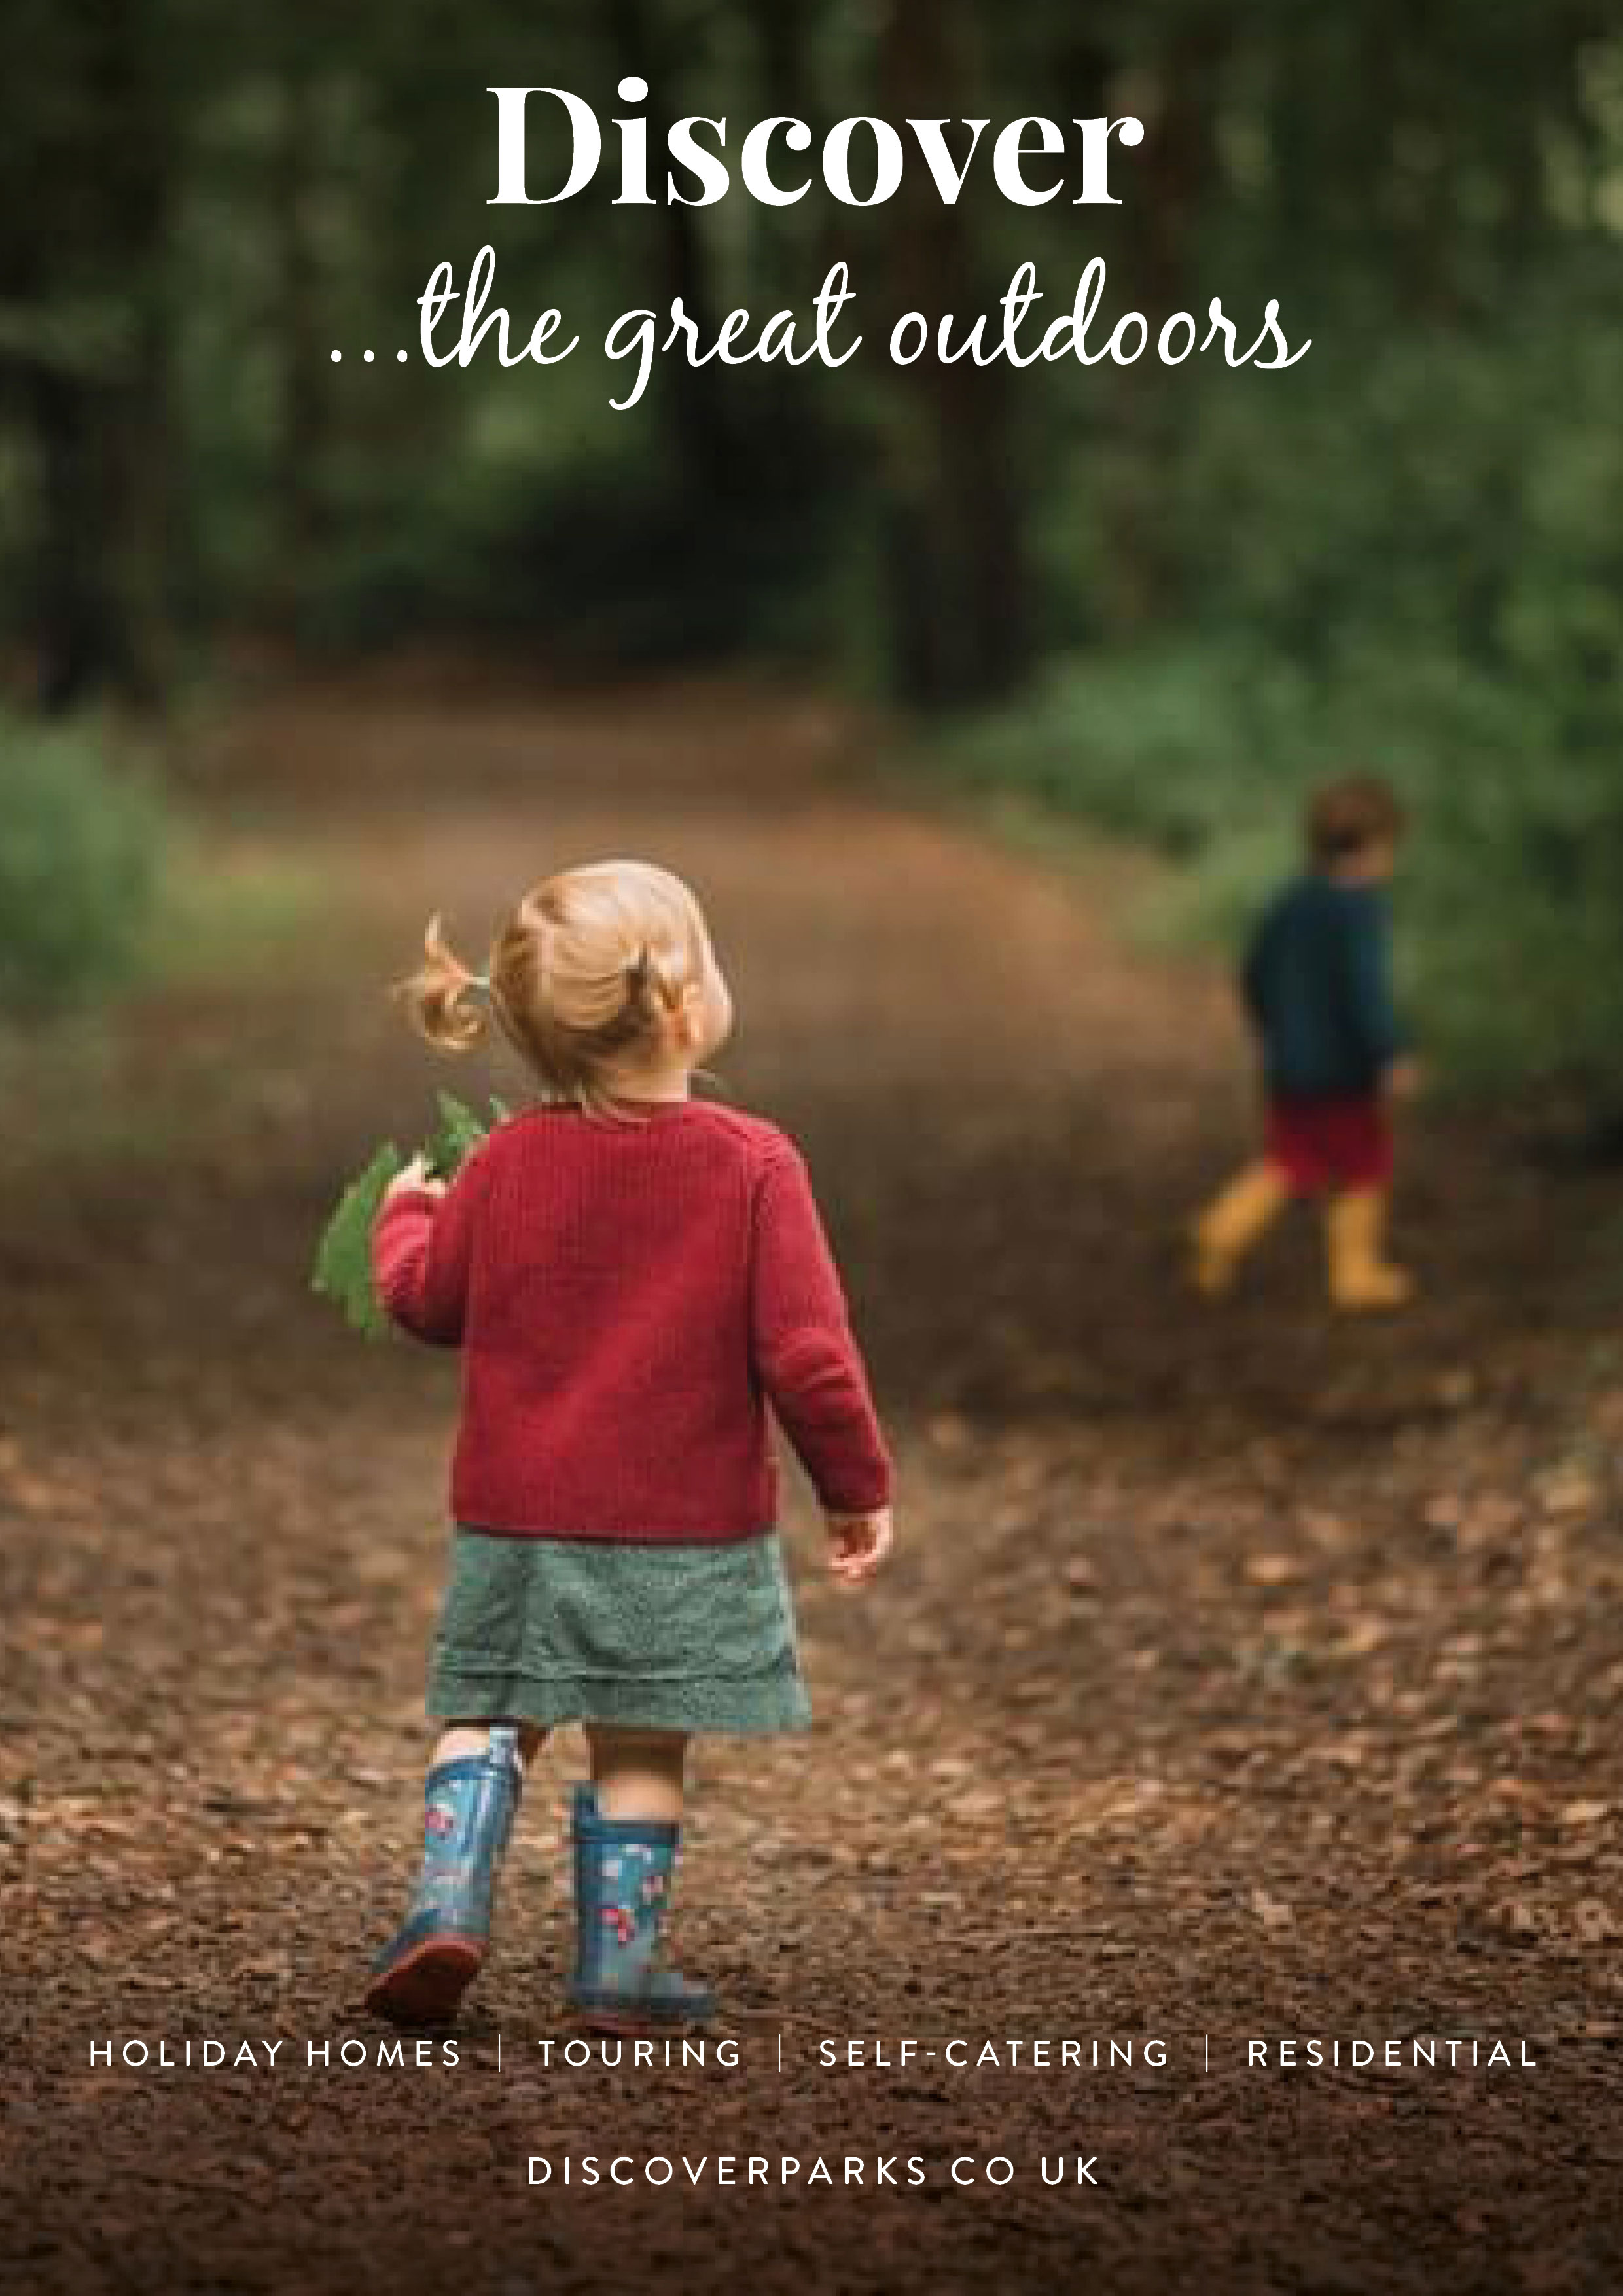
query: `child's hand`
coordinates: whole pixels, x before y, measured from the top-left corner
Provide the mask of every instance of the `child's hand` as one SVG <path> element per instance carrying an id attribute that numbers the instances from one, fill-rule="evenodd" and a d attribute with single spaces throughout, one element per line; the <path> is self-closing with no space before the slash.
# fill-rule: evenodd
<path id="1" fill-rule="evenodd" d="M 865 1514 L 824 1514 L 825 1528 L 831 1545 L 829 1568 L 833 1577 L 848 1586 L 863 1585 L 873 1578 L 893 1544 L 892 1512 L 887 1507 Z"/>
<path id="2" fill-rule="evenodd" d="M 424 1159 L 420 1155 L 414 1157 L 389 1183 L 384 1195 L 385 1203 L 406 1191 L 424 1193 L 435 1197 L 442 1197 L 446 1192 L 446 1184 L 431 1175 Z"/>

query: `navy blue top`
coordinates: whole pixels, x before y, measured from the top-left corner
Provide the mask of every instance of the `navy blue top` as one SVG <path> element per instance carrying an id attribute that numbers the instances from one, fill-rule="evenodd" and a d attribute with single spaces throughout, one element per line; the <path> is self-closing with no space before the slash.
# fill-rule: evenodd
<path id="1" fill-rule="evenodd" d="M 1265 913 L 1247 951 L 1242 974 L 1243 996 L 1262 1045 L 1267 1088 L 1285 1098 L 1352 1095 L 1372 1093 L 1404 1047 L 1390 988 L 1389 912 L 1384 891 L 1374 885 L 1341 883 L 1317 873 L 1305 874 L 1278 892 Z"/>

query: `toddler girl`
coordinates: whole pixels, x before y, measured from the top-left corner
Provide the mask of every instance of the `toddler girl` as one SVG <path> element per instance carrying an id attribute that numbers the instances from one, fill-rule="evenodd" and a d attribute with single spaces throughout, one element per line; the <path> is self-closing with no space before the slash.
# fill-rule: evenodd
<path id="1" fill-rule="evenodd" d="M 488 1939 L 495 1882 L 529 1760 L 553 1725 L 585 1724 L 593 1778 L 571 1795 L 577 1947 L 569 2000 L 587 2030 L 627 2034 L 668 2030 L 714 2013 L 710 1992 L 663 1964 L 659 1945 L 678 1848 L 685 1751 L 693 1732 L 770 1733 L 804 1728 L 809 1718 L 779 1542 L 768 1405 L 808 1472 L 825 1514 L 832 1571 L 848 1586 L 869 1580 L 890 1545 L 889 1462 L 802 1160 L 770 1124 L 692 1097 L 692 1078 L 729 1034 L 731 1002 L 694 896 L 661 868 L 614 861 L 561 873 L 527 892 L 495 940 L 487 977 L 472 974 L 431 922 L 407 1002 L 430 1042 L 461 1051 L 493 1021 L 534 1076 L 542 1104 L 499 1126 L 446 1188 L 412 1167 L 391 1187 L 373 1232 L 377 1284 L 391 1316 L 422 1340 L 462 1349 L 462 1413 L 452 1479 L 455 1550 L 432 1660 L 428 1710 L 446 1725 L 428 1775 L 424 1863 L 405 1923 L 374 1963 L 367 2005 L 399 2023 L 444 2021 L 480 1969 Z"/>

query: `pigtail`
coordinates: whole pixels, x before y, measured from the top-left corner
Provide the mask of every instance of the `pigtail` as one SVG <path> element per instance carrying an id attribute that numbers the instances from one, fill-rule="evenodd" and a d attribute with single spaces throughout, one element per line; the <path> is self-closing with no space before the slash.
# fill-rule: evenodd
<path id="1" fill-rule="evenodd" d="M 654 1024 L 661 1013 L 675 1010 L 681 994 L 673 981 L 669 967 L 658 951 L 644 942 L 624 969 L 625 996 L 620 1021 L 640 1030 Z"/>
<path id="2" fill-rule="evenodd" d="M 486 982 L 465 965 L 447 939 L 439 915 L 430 918 L 424 937 L 424 958 L 415 972 L 399 985 L 398 993 L 414 1026 L 427 1041 L 444 1051 L 458 1053 L 471 1049 L 484 1034 L 488 1016 L 488 989 Z"/>

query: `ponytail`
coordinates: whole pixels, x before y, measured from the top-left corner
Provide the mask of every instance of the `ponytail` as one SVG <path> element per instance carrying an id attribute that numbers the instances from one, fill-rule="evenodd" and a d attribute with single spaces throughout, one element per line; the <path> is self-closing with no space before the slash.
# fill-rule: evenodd
<path id="1" fill-rule="evenodd" d="M 465 965 L 447 939 L 439 915 L 430 918 L 424 935 L 424 959 L 413 975 L 400 984 L 398 993 L 416 1029 L 430 1044 L 447 1052 L 460 1053 L 471 1049 L 486 1032 L 489 995 L 488 984 Z"/>
<path id="2" fill-rule="evenodd" d="M 672 980 L 670 968 L 660 954 L 645 941 L 624 970 L 625 996 L 620 1013 L 617 1017 L 619 1025 L 640 1033 L 652 1024 L 660 1015 L 674 1010 L 680 1000 L 680 989 Z"/>

